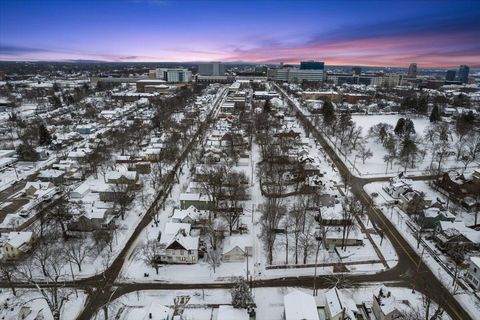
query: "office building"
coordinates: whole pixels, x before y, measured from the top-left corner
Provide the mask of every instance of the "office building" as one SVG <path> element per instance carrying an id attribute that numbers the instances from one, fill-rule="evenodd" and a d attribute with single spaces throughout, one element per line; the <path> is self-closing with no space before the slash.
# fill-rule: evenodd
<path id="1" fill-rule="evenodd" d="M 408 78 L 416 78 L 417 74 L 417 64 L 415 63 L 411 63 L 413 64 L 410 64 L 407 75 Z"/>
<path id="2" fill-rule="evenodd" d="M 167 82 L 179 83 L 190 82 L 192 81 L 192 72 L 187 69 L 183 68 L 157 68 L 159 69 L 149 70 L 149 79 L 158 79 L 163 80 Z"/>
<path id="3" fill-rule="evenodd" d="M 204 76 L 223 76 L 225 73 L 225 66 L 223 63 L 219 62 L 208 62 L 210 63 L 205 63 L 199 64 L 198 69 L 198 74 Z"/>
<path id="4" fill-rule="evenodd" d="M 320 62 L 311 60 L 312 61 L 301 61 L 300 64 L 300 70 L 324 70 L 324 62 Z"/>
<path id="5" fill-rule="evenodd" d="M 275 81 L 294 82 L 311 81 L 318 82 L 323 82 L 324 78 L 324 71 L 320 69 L 309 69 L 287 68 L 276 69 Z"/>
<path id="6" fill-rule="evenodd" d="M 468 83 L 469 69 L 470 68 L 466 65 L 461 65 L 458 72 L 458 76 L 457 80 L 463 83 Z"/>
<path id="7" fill-rule="evenodd" d="M 445 77 L 446 81 L 452 82 L 450 81 L 455 81 L 456 74 L 456 70 L 447 70 L 446 75 L 446 79 Z"/>

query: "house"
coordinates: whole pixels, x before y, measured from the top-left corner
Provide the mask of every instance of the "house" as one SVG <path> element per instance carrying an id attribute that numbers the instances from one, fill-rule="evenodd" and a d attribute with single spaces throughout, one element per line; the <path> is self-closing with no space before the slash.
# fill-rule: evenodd
<path id="1" fill-rule="evenodd" d="M 230 305 L 220 305 L 218 309 L 217 318 L 215 319 L 220 320 L 248 320 L 251 318 L 250 317 L 247 310 L 245 309 L 237 309 Z"/>
<path id="2" fill-rule="evenodd" d="M 197 263 L 198 259 L 199 237 L 190 236 L 191 224 L 170 222 L 165 225 L 164 231 L 162 234 L 160 240 L 160 244 L 162 248 L 160 255 L 161 261 L 167 263 L 190 264 Z"/>
<path id="3" fill-rule="evenodd" d="M 250 236 L 245 234 L 246 235 L 233 235 L 226 238 L 223 244 L 222 258 L 224 262 L 243 262 L 246 256 L 252 256 L 253 250 L 251 238 Z"/>
<path id="4" fill-rule="evenodd" d="M 457 246 L 462 245 L 466 249 L 476 249 L 480 248 L 480 231 L 475 230 L 467 227 L 463 221 L 439 221 L 436 225 L 434 231 L 434 238 L 442 249 L 446 251 Z"/>
<path id="5" fill-rule="evenodd" d="M 89 232 L 97 230 L 106 229 L 114 229 L 115 225 L 113 212 L 111 209 L 92 207 L 86 209 L 85 212 L 73 221 L 68 224 L 68 229 L 72 231 L 78 231 Z"/>
<path id="6" fill-rule="evenodd" d="M 84 163 L 87 161 L 88 157 L 93 151 L 92 149 L 88 148 L 77 148 L 77 149 L 68 153 L 67 158 L 67 159 L 78 162 L 79 163 Z"/>
<path id="7" fill-rule="evenodd" d="M 335 226 L 340 226 L 351 225 L 353 222 L 351 216 L 347 218 L 344 214 L 344 210 L 341 203 L 337 203 L 330 207 L 322 207 L 320 211 L 320 221 L 322 225 Z"/>
<path id="8" fill-rule="evenodd" d="M 137 308 L 129 307 L 121 314 L 120 319 L 123 320 L 170 320 L 174 319 L 173 316 L 173 310 L 163 305 L 162 305 L 155 301 L 152 301 L 147 307 L 141 308 Z"/>
<path id="9" fill-rule="evenodd" d="M 105 180 L 110 184 L 116 184 L 114 185 L 123 184 L 128 185 L 135 188 L 138 188 L 138 173 L 134 171 L 110 171 L 112 172 L 108 172 L 105 176 Z"/>
<path id="10" fill-rule="evenodd" d="M 477 169 L 470 174 L 466 176 L 463 174 L 453 171 L 446 172 L 436 181 L 437 185 L 450 194 L 450 196 L 457 200 L 461 200 L 467 196 L 474 196 L 480 193 L 480 179 L 478 178 L 480 174 Z"/>
<path id="11" fill-rule="evenodd" d="M 62 170 L 51 169 L 48 169 L 40 171 L 37 177 L 40 180 L 44 182 L 53 182 L 59 184 L 63 182 L 66 172 Z"/>
<path id="12" fill-rule="evenodd" d="M 182 193 L 179 198 L 180 204 L 181 209 L 186 209 L 191 206 L 193 206 L 201 210 L 207 210 L 210 208 L 211 204 L 210 198 L 206 195 L 199 193 Z"/>
<path id="13" fill-rule="evenodd" d="M 48 197 L 52 195 L 56 192 L 56 189 L 54 184 L 50 182 L 46 182 L 37 181 L 33 182 L 27 182 L 23 190 L 23 194 L 24 193 L 26 197 L 32 198 L 39 199 L 43 197 Z"/>
<path id="14" fill-rule="evenodd" d="M 399 199 L 401 194 L 406 193 L 404 192 L 412 190 L 411 185 L 411 180 L 395 177 L 390 180 L 388 184 L 383 185 L 383 190 L 394 199 Z"/>
<path id="15" fill-rule="evenodd" d="M 414 190 L 408 190 L 400 195 L 400 207 L 405 213 L 413 215 L 417 215 L 421 213 L 427 207 L 431 206 L 432 202 L 431 200 L 425 198 L 425 193 Z"/>
<path id="16" fill-rule="evenodd" d="M 35 242 L 36 236 L 34 232 L 26 231 L 24 232 L 10 232 L 7 240 L 3 247 L 3 259 L 8 260 L 15 260 L 19 258 L 30 251 L 33 244 Z"/>
<path id="17" fill-rule="evenodd" d="M 84 182 L 75 189 L 69 194 L 70 198 L 75 199 L 80 199 L 87 195 L 91 191 L 90 189 L 90 185 L 86 182 Z"/>
<path id="18" fill-rule="evenodd" d="M 438 221 L 447 221 L 454 222 L 456 217 L 451 212 L 447 210 L 443 210 L 437 207 L 431 207 L 423 210 L 420 214 L 417 219 L 417 223 L 423 228 L 430 229 L 434 228 Z"/>
<path id="19" fill-rule="evenodd" d="M 363 241 L 364 237 L 360 229 L 355 225 L 346 227 L 350 229 L 346 235 L 344 240 L 343 227 L 337 227 L 329 228 L 326 232 L 324 241 L 326 246 L 333 247 L 338 246 L 342 246 L 343 241 L 345 246 L 356 246 L 363 245 Z"/>
<path id="20" fill-rule="evenodd" d="M 298 290 L 293 290 L 293 291 L 284 296 L 284 320 L 319 320 L 319 316 L 316 303 L 314 297 L 308 294 Z"/>
<path id="21" fill-rule="evenodd" d="M 373 294 L 373 299 L 372 310 L 377 320 L 387 320 L 402 319 L 404 315 L 397 307 L 398 302 L 391 293 L 384 285 L 378 291 L 378 295 Z"/>
<path id="22" fill-rule="evenodd" d="M 480 256 L 476 256 L 474 257 L 470 257 L 469 260 L 469 268 L 466 272 L 465 276 L 465 280 L 477 291 L 479 291 L 480 289 Z"/>
<path id="23" fill-rule="evenodd" d="M 351 299 L 346 297 L 335 287 L 325 292 L 325 312 L 329 320 L 355 320 L 358 312 L 355 302 Z"/>
<path id="24" fill-rule="evenodd" d="M 194 224 L 200 220 L 204 220 L 208 219 L 209 214 L 209 210 L 199 210 L 194 207 L 195 206 L 191 206 L 186 209 L 182 210 L 174 210 L 174 212 L 171 218 L 172 222 L 183 223 Z"/>

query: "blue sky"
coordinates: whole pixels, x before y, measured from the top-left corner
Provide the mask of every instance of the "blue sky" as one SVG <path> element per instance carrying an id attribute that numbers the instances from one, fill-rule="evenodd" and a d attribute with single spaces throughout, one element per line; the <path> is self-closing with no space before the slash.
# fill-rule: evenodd
<path id="1" fill-rule="evenodd" d="M 286 62 L 295 63 L 303 59 L 325 60 L 327 64 L 404 66 L 416 61 L 420 67 L 455 66 L 462 64 L 480 66 L 480 1 L 229 1 L 117 0 L 79 1 L 69 0 L 41 1 L 1 0 L 0 5 L 0 60 L 63 60 L 76 59 L 118 61 L 206 61 L 210 60 L 264 62 Z"/>

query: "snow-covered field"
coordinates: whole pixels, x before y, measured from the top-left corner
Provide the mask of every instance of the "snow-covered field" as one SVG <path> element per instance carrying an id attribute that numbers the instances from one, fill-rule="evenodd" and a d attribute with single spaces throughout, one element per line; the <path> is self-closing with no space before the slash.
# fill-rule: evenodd
<path id="1" fill-rule="evenodd" d="M 403 171 L 403 167 L 395 162 L 387 167 L 383 158 L 387 153 L 386 149 L 373 137 L 368 136 L 369 129 L 373 126 L 381 122 L 389 124 L 395 127 L 398 119 L 405 116 L 398 114 L 387 114 L 383 115 L 353 115 L 352 119 L 357 125 L 362 127 L 362 134 L 366 139 L 366 147 L 372 150 L 373 156 L 363 163 L 361 159 L 357 157 L 358 152 L 354 151 L 348 155 L 348 166 L 352 168 L 353 174 L 357 174 L 362 176 L 370 176 L 394 174 Z M 407 173 L 418 175 L 424 173 L 430 166 L 432 155 L 427 145 L 419 147 L 427 151 L 424 157 L 417 164 L 415 168 L 407 168 Z M 416 133 L 419 137 L 423 137 L 425 129 L 430 125 L 428 117 L 411 117 L 414 124 Z M 447 169 L 462 169 L 463 165 L 455 161 L 454 157 L 448 157 L 442 164 L 442 168 Z M 451 142 L 452 146 L 456 142 L 452 140 Z M 341 158 L 344 159 L 343 155 Z"/>

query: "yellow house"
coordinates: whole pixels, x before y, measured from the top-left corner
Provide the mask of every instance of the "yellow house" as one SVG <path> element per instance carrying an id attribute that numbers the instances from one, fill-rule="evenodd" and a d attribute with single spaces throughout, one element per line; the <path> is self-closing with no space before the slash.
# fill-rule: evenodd
<path id="1" fill-rule="evenodd" d="M 8 239 L 3 247 L 3 260 L 15 260 L 19 258 L 26 253 L 30 251 L 36 236 L 34 232 L 11 232 L 8 237 Z"/>

